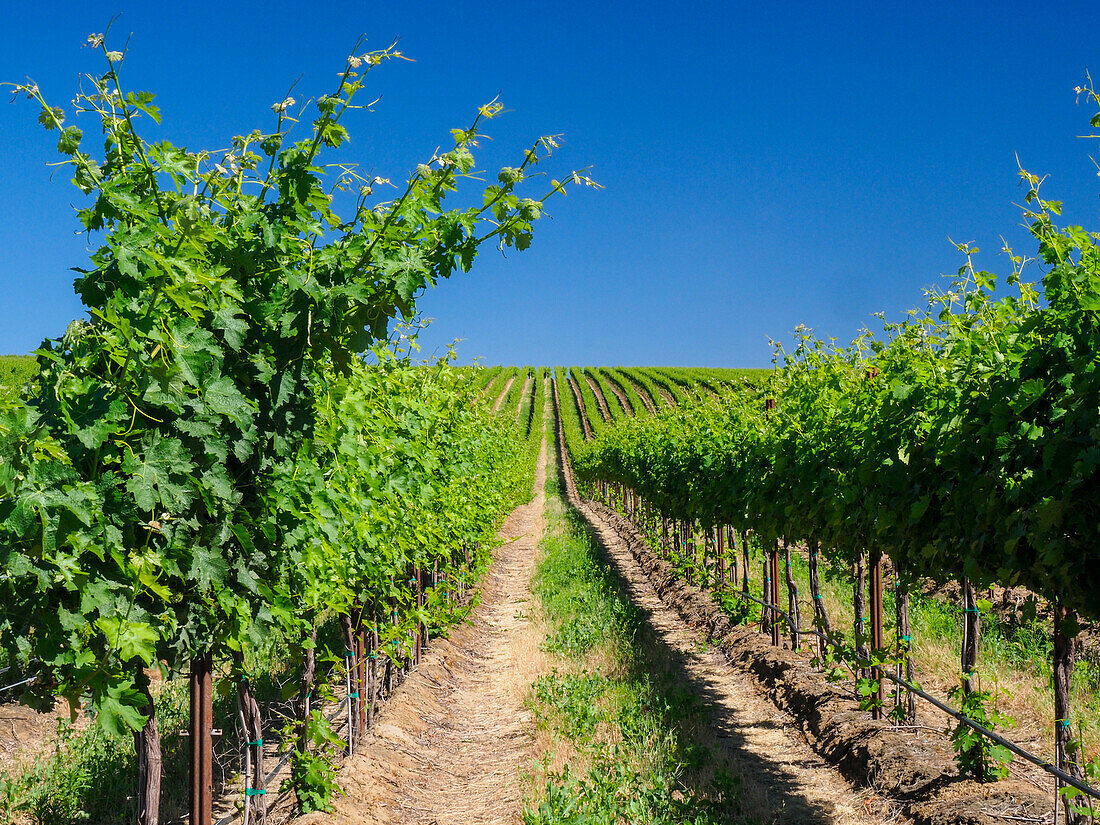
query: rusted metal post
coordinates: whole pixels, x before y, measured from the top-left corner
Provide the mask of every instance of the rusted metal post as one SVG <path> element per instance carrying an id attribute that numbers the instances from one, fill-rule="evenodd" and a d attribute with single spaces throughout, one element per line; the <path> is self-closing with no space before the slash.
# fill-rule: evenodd
<path id="1" fill-rule="evenodd" d="M 212 742 L 213 715 L 212 706 L 212 658 L 209 654 L 191 660 L 190 685 L 190 718 L 189 735 L 191 750 L 190 825 L 212 825 L 212 790 L 213 782 L 212 769 L 213 765 Z"/>
<path id="2" fill-rule="evenodd" d="M 356 635 L 356 685 L 355 692 L 359 693 L 360 699 L 358 703 L 359 714 L 358 727 L 361 738 L 367 726 L 367 712 L 369 697 L 367 687 L 367 657 L 368 653 L 367 632 L 364 620 L 365 615 L 362 607 L 358 609 L 359 620 Z"/>
<path id="3" fill-rule="evenodd" d="M 773 612 L 771 608 L 771 603 L 772 591 L 770 569 L 770 560 L 765 550 L 761 563 L 762 575 L 762 601 L 765 603 L 762 609 L 761 614 L 760 630 L 762 634 L 770 634 L 773 621 Z"/>
<path id="4" fill-rule="evenodd" d="M 725 531 L 722 525 L 718 525 L 714 528 L 715 532 L 716 552 L 716 588 L 721 589 L 724 587 L 726 579 L 726 565 L 724 535 Z"/>
<path id="5" fill-rule="evenodd" d="M 876 549 L 870 553 L 869 586 L 870 614 L 870 642 L 872 656 L 881 653 L 885 646 L 883 627 L 882 559 L 881 552 Z M 876 704 L 872 709 L 872 718 L 877 719 L 883 719 L 883 677 L 879 666 L 873 666 L 871 672 L 871 678 L 878 683 Z"/>
<path id="6" fill-rule="evenodd" d="M 779 554 L 777 541 L 769 544 L 769 555 L 768 559 L 771 596 L 769 600 L 773 608 L 778 608 L 780 595 L 779 574 Z M 781 640 L 779 613 L 773 610 L 771 626 L 771 638 L 773 646 L 780 646 Z"/>

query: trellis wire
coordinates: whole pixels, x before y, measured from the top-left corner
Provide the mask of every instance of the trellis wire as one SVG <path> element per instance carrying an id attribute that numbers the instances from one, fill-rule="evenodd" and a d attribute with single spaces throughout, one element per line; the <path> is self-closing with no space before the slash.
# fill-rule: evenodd
<path id="1" fill-rule="evenodd" d="M 34 675 L 23 680 L 7 686 L 0 687 L 0 693 L 5 692 L 24 685 L 32 683 L 40 678 L 39 675 Z"/>
<path id="2" fill-rule="evenodd" d="M 931 696 L 915 685 L 883 668 L 879 668 L 880 674 L 932 704 L 946 714 L 1051 774 L 1067 784 L 1094 798 L 1100 799 L 1100 791 L 1068 774 L 1041 757 L 1034 755 L 974 721 L 960 712 Z M 790 616 L 781 609 L 740 591 L 730 590 L 733 594 L 750 600 L 780 615 L 791 626 Z M 798 633 L 818 636 L 828 644 L 836 644 L 816 629 L 799 629 Z"/>

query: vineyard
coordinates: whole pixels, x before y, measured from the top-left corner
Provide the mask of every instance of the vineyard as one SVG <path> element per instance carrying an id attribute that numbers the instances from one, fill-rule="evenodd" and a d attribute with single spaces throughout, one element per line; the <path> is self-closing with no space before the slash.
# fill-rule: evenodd
<path id="1" fill-rule="evenodd" d="M 483 106 L 383 201 L 375 193 L 393 185 L 345 159 L 351 124 L 371 111 L 362 94 L 372 70 L 405 57 L 395 45 L 347 57 L 333 89 L 301 104 L 289 96 L 271 106 L 272 121 L 216 150 L 194 152 L 145 134 L 162 117 L 152 94 L 122 84 L 123 53 L 96 34 L 87 40 L 101 65 L 63 111 L 32 80 L 12 86 L 36 111 L 79 195 L 78 228 L 97 243 L 74 283 L 87 314 L 30 356 L 0 356 L 0 822 L 27 825 L 523 822 L 527 825 L 602 823 L 1079 823 L 1096 818 L 1100 766 L 1100 235 L 1057 225 L 1062 205 L 1040 193 L 1041 179 L 1021 169 L 1034 261 L 1006 249 L 1011 270 L 1002 280 L 976 266 L 973 246 L 957 245 L 963 264 L 948 289 L 928 291 L 926 304 L 844 346 L 800 326 L 790 347 L 775 345 L 773 369 L 618 366 L 459 366 L 457 353 L 418 359 L 419 301 L 429 287 L 472 268 L 482 247 L 525 251 L 548 201 L 575 187 L 600 188 L 582 171 L 537 183 L 559 140 L 543 135 L 487 182 L 473 160 L 487 123 L 505 112 L 498 99 Z M 103 132 L 88 149 L 77 115 Z M 1091 85 L 1077 92 L 1100 109 Z"/>
<path id="2" fill-rule="evenodd" d="M 1090 810 L 1073 786 L 1091 787 L 1100 694 L 1092 608 L 1022 575 L 1004 580 L 972 566 L 905 569 L 914 563 L 877 531 L 840 543 L 847 533 L 797 509 L 798 500 L 822 507 L 821 475 L 858 472 L 832 465 L 842 453 L 833 432 L 814 466 L 795 436 L 822 443 L 825 424 L 800 418 L 821 405 L 794 406 L 798 398 L 828 398 L 816 384 L 808 396 L 796 383 L 827 372 L 840 397 L 896 402 L 890 361 L 839 356 L 803 339 L 804 346 L 778 371 L 560 367 L 460 368 L 414 364 L 385 354 L 334 382 L 333 405 L 319 414 L 315 437 L 320 455 L 355 457 L 351 464 L 317 462 L 310 497 L 293 499 L 301 525 L 313 521 L 317 532 L 298 534 L 288 583 L 297 588 L 296 625 L 311 629 L 304 645 L 283 628 L 211 667 L 213 730 L 240 732 L 211 744 L 214 811 L 264 819 L 268 807 L 249 806 L 261 790 L 295 789 L 300 810 L 330 807 L 341 757 L 372 737 L 376 717 L 454 622 L 469 615 L 503 515 L 530 496 L 545 418 L 557 422 L 567 482 L 577 475 L 576 505 L 613 531 L 662 593 L 691 623 L 708 627 L 714 643 L 741 651 L 757 679 L 776 666 L 768 650 L 780 650 L 782 667 L 819 674 L 832 703 L 842 695 L 867 721 L 845 723 L 860 736 L 885 737 L 892 731 L 943 729 L 945 709 L 957 715 L 941 745 L 908 743 L 903 748 L 929 763 L 917 785 L 957 771 L 1019 814 L 1046 811 L 1041 771 L 1027 769 L 1025 758 L 1059 770 L 1068 813 Z M 31 811 L 33 821 L 68 821 L 82 807 L 103 821 L 128 821 L 127 803 L 95 785 L 65 799 L 42 761 L 4 786 L 9 809 Z M 116 771 L 136 757 L 123 725 L 96 708 L 97 726 L 64 728 L 54 759 L 74 759 L 93 742 L 95 757 L 116 766 L 107 781 L 128 783 Z M 143 664 L 144 690 L 165 724 L 178 725 L 188 717 L 186 687 L 169 668 L 163 679 Z M 28 700 L 55 691 L 39 654 L 9 652 L 9 672 Z M 162 770 L 186 775 L 186 740 L 163 747 Z M 189 805 L 178 786 L 161 800 L 165 817 L 179 816 Z M 853 497 L 844 512 L 850 529 L 867 531 Z M 377 535 L 416 536 L 405 546 L 368 544 Z M 872 757 L 853 773 L 863 778 L 883 769 Z M 802 522 L 817 525 L 810 536 L 793 532 Z M 1051 673 L 1060 666 L 1067 677 L 1060 688 Z M 863 489 L 868 508 L 882 504 Z M 355 598 L 364 591 L 374 594 L 368 605 Z M 86 807 L 98 793 L 104 807 Z M 810 369 L 798 359 L 819 358 Z M 389 479 L 378 489 L 368 478 Z"/>

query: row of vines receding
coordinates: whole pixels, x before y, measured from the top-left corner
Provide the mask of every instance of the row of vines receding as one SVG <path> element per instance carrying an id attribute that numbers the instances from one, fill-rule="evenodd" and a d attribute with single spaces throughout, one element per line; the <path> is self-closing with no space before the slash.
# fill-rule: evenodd
<path id="1" fill-rule="evenodd" d="M 88 43 L 103 54 L 103 69 L 86 76 L 68 114 L 30 80 L 13 88 L 35 104 L 82 199 L 77 211 L 81 229 L 102 240 L 74 285 L 89 314 L 38 351 L 39 375 L 31 398 L 0 400 L 0 641 L 9 661 L 35 674 L 22 699 L 48 707 L 59 696 L 91 711 L 104 731 L 134 733 L 140 766 L 136 805 L 143 824 L 159 820 L 162 762 L 155 710 L 159 678 L 189 673 L 208 706 L 210 674 L 231 678 L 240 695 L 241 719 L 258 759 L 263 735 L 255 728 L 248 653 L 275 636 L 287 640 L 289 661 L 299 670 L 292 779 L 302 807 L 325 807 L 330 773 L 313 769 L 323 734 L 315 700 L 323 659 L 355 650 L 355 635 L 369 631 L 370 656 L 405 661 L 421 632 L 454 619 L 458 582 L 477 572 L 501 515 L 529 491 L 531 452 L 519 427 L 487 415 L 473 383 L 445 364 L 416 368 L 387 344 L 395 319 L 412 320 L 421 290 L 470 267 L 483 244 L 525 249 L 547 198 L 589 178 L 576 172 L 529 198 L 519 194 L 557 143 L 542 137 L 483 189 L 477 206 L 449 207 L 447 197 L 478 176 L 473 162 L 484 122 L 502 113 L 498 100 L 481 107 L 470 126 L 453 130 L 451 147 L 426 159 L 388 199 L 377 200 L 392 184 L 345 163 L 323 159 L 348 141 L 348 120 L 370 109 L 361 100 L 370 71 L 403 55 L 393 47 L 350 56 L 330 92 L 302 104 L 289 97 L 274 104 L 271 126 L 232 138 L 227 149 L 195 152 L 149 136 L 161 122 L 152 94 L 123 86 L 125 55 L 94 34 Z M 209 780 L 192 780 L 192 822 L 209 819 Z M 347 636 L 327 643 L 317 630 L 330 617 L 343 617 Z M 246 779 L 249 811 L 263 811 L 263 789 Z M 192 751 L 209 748 L 210 731 L 192 723 Z"/>
<path id="2" fill-rule="evenodd" d="M 858 583 L 879 556 L 888 560 L 901 594 L 919 580 L 961 581 L 966 613 L 960 702 L 977 707 L 974 654 L 982 605 L 974 591 L 993 585 L 1025 588 L 1048 603 L 1053 616 L 1054 738 L 1058 765 L 1077 776 L 1097 771 L 1082 759 L 1067 703 L 1079 617 L 1100 620 L 1100 247 L 1097 233 L 1055 224 L 1062 205 L 1039 195 L 1039 178 L 1021 169 L 1027 192 L 1025 217 L 1039 248 L 1035 262 L 1010 253 L 1012 268 L 1000 289 L 994 275 L 974 267 L 974 248 L 959 246 L 966 259 L 950 289 L 930 292 L 928 307 L 842 348 L 801 328 L 793 351 L 778 350 L 778 368 L 766 381 L 599 429 L 594 440 L 570 439 L 578 476 L 604 496 L 609 482 L 634 495 L 653 517 L 708 528 L 721 525 L 757 536 L 762 548 L 796 542 L 850 570 Z M 870 639 L 859 604 L 855 642 L 866 661 Z M 1042 268 L 1041 285 L 1026 281 L 1027 264 Z M 1092 86 L 1080 90 L 1092 105 L 1100 102 Z"/>

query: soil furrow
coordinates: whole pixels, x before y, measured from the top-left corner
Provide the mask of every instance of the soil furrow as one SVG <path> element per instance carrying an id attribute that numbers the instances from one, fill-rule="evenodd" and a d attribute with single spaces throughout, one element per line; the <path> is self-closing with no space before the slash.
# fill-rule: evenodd
<path id="1" fill-rule="evenodd" d="M 668 406 L 673 407 L 678 406 L 675 398 L 670 391 L 660 384 L 654 376 L 650 375 L 649 377 L 654 387 Z"/>
<path id="2" fill-rule="evenodd" d="M 639 383 L 635 381 L 624 371 L 620 371 L 618 374 L 624 382 L 629 381 L 642 403 L 650 414 L 655 413 L 657 408 L 654 400 L 650 395 L 649 391 Z"/>
<path id="3" fill-rule="evenodd" d="M 607 371 L 604 371 L 604 376 L 607 380 L 608 386 L 618 399 L 623 409 L 629 416 L 634 417 L 636 413 L 634 406 L 629 400 L 623 389 L 620 385 L 618 379 Z"/>
<path id="4" fill-rule="evenodd" d="M 725 657 L 705 644 L 705 637 L 687 626 L 675 610 L 665 605 L 626 545 L 611 526 L 578 496 L 570 474 L 566 469 L 566 487 L 569 501 L 584 517 L 635 604 L 639 606 L 654 635 L 682 665 L 685 681 L 702 701 L 712 708 L 712 723 L 719 743 L 741 777 L 741 788 L 753 807 L 766 812 L 767 821 L 790 823 L 842 823 L 903 822 L 896 807 L 883 804 L 870 789 L 856 789 L 814 751 L 792 717 L 776 708 L 755 680 L 731 667 Z"/>
<path id="5" fill-rule="evenodd" d="M 523 409 L 524 403 L 530 397 L 534 383 L 534 378 L 528 373 L 525 378 L 524 388 L 519 398 L 516 411 L 516 417 L 517 423 L 526 426 L 525 423 L 520 421 L 520 411 Z"/>
<path id="6" fill-rule="evenodd" d="M 588 418 L 587 411 L 579 388 L 571 372 L 567 378 L 578 410 L 583 434 L 586 440 L 591 439 L 593 434 Z"/>
<path id="7" fill-rule="evenodd" d="M 610 422 L 612 419 L 607 402 L 597 382 L 591 376 L 586 373 L 585 378 L 594 395 L 601 416 L 605 422 Z"/>
<path id="8" fill-rule="evenodd" d="M 492 410 L 494 413 L 498 412 L 503 403 L 515 380 L 515 376 L 511 375 L 507 380 L 502 390 L 493 405 Z"/>

